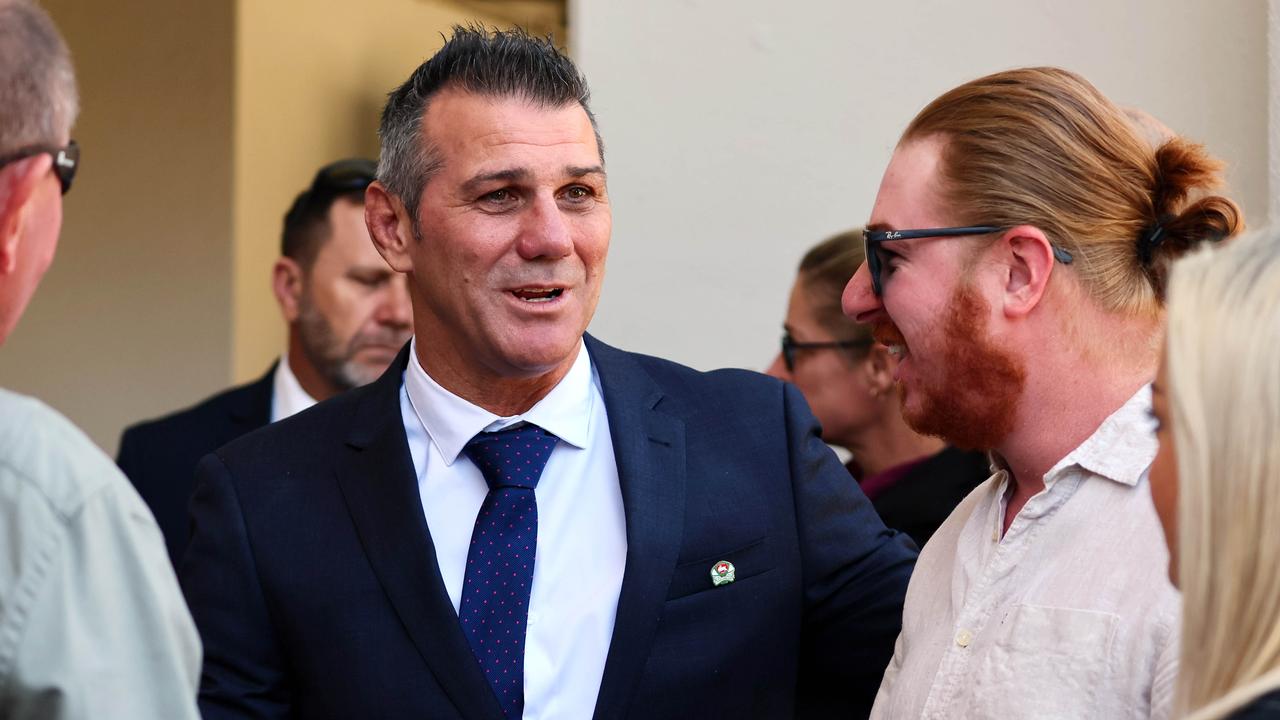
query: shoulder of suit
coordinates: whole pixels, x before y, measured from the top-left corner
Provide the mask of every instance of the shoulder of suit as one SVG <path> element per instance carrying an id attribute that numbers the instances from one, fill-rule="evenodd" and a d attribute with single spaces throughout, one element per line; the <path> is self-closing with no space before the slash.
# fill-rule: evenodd
<path id="1" fill-rule="evenodd" d="M 359 414 L 360 405 L 372 394 L 377 393 L 378 381 L 337 395 L 291 416 L 255 429 L 230 441 L 216 452 L 224 461 L 230 458 L 251 459 L 256 462 L 297 460 L 289 454 L 295 450 L 304 458 L 322 461 L 316 449 L 326 446 L 326 442 L 336 436 L 345 436 Z M 394 409 L 387 407 L 387 418 L 399 423 L 400 417 L 397 404 Z"/>
<path id="2" fill-rule="evenodd" d="M 251 382 L 224 390 L 202 400 L 191 406 L 172 412 L 160 417 L 139 422 L 126 428 L 123 434 L 127 437 L 133 437 L 175 433 L 188 436 L 192 427 L 202 427 L 213 421 L 221 420 L 233 406 L 241 404 L 246 398 L 262 390 L 261 386 L 262 382 L 270 383 L 272 375 L 270 371 L 265 377 Z"/>
<path id="3" fill-rule="evenodd" d="M 0 492 L 7 496 L 12 493 L 38 497 L 57 514 L 69 518 L 93 498 L 130 488 L 127 481 L 114 464 L 82 431 L 62 415 L 36 399 L 0 389 Z"/>

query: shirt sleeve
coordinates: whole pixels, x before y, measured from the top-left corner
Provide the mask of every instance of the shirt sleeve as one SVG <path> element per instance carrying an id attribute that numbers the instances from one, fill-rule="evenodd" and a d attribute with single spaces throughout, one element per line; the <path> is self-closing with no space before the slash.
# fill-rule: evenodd
<path id="1" fill-rule="evenodd" d="M 13 604 L 5 608 L 6 628 L 14 642 L 8 678 L 0 671 L 0 714 L 7 718 L 117 718 L 181 720 L 198 717 L 195 701 L 201 654 L 200 642 L 170 566 L 158 527 L 140 498 L 114 468 L 105 469 L 115 474 L 69 515 L 61 515 L 30 492 L 4 509 L 23 513 L 17 524 L 20 550 L 28 560 L 13 591 Z"/>
<path id="2" fill-rule="evenodd" d="M 900 632 L 894 647 L 894 653 L 889 665 L 885 671 L 878 691 L 875 698 L 875 702 L 869 720 L 876 720 L 890 717 L 889 705 L 894 683 L 902 664 L 903 652 L 903 636 Z"/>

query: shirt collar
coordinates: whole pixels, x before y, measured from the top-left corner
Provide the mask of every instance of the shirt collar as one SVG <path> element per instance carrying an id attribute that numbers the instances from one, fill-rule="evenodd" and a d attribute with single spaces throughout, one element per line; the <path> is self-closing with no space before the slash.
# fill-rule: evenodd
<path id="1" fill-rule="evenodd" d="M 1151 384 L 1145 384 L 1118 409 L 1105 419 L 1092 435 L 1053 466 L 1044 476 L 1045 487 L 1050 487 L 1069 467 L 1078 466 L 1091 473 L 1124 485 L 1136 486 L 1155 458 L 1158 447 L 1155 437 L 1154 420 L 1151 415 Z M 992 471 L 1008 473 L 1008 465 L 998 453 L 990 452 Z"/>
<path id="2" fill-rule="evenodd" d="M 317 401 L 306 392 L 290 368 L 287 352 L 279 360 L 273 379 L 273 388 L 271 414 L 271 422 L 275 422 L 291 416 L 315 405 Z"/>
<path id="3" fill-rule="evenodd" d="M 1077 464 L 1089 472 L 1128 486 L 1135 486 L 1154 460 L 1158 447 L 1154 432 L 1154 421 L 1151 415 L 1152 392 L 1150 384 L 1145 384 L 1123 405 L 1103 422 L 1093 435 L 1063 459 L 1054 470 Z"/>
<path id="4" fill-rule="evenodd" d="M 404 374 L 405 389 L 416 415 L 447 465 L 452 465 L 467 443 L 479 432 L 500 430 L 520 422 L 526 422 L 539 426 L 574 447 L 585 448 L 588 442 L 594 398 L 594 371 L 584 343 L 580 341 L 576 357 L 569 371 L 550 392 L 525 413 L 508 417 L 498 416 L 456 395 L 439 385 L 423 368 L 417 359 L 416 337 L 411 342 L 409 361 Z"/>

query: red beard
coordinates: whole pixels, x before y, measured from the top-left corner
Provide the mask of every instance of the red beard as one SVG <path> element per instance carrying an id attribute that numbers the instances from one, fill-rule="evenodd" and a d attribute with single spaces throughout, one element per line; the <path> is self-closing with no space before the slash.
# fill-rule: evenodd
<path id="1" fill-rule="evenodd" d="M 1011 353 L 996 346 L 987 333 L 987 318 L 991 307 L 969 286 L 960 286 L 954 293 L 940 327 L 944 340 L 939 356 L 932 364 L 942 370 L 942 379 L 922 379 L 911 391 L 899 383 L 903 404 L 903 414 L 907 424 L 919 433 L 936 436 L 961 449 L 989 450 L 996 447 L 1012 432 L 1017 406 L 1026 384 L 1026 367 Z M 902 334 L 891 322 L 875 326 L 875 339 L 886 345 L 906 344 Z M 906 403 L 908 393 L 919 393 L 921 401 L 913 408 Z"/>

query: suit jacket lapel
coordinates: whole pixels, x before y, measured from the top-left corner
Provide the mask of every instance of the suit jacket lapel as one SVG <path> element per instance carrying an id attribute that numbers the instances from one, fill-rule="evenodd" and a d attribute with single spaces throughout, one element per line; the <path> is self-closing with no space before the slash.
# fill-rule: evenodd
<path id="1" fill-rule="evenodd" d="M 469 647 L 440 575 L 435 550 L 421 508 L 421 499 L 402 421 L 399 392 L 409 353 L 407 344 L 389 370 L 365 392 L 347 439 L 346 461 L 337 468 L 338 480 L 370 564 L 413 643 L 462 717 L 502 719 L 503 713 Z"/>
<path id="2" fill-rule="evenodd" d="M 626 517 L 627 558 L 614 629 L 595 710 L 595 719 L 624 717 L 652 645 L 682 541 L 685 506 L 685 428 L 682 420 L 655 409 L 664 395 L 635 359 L 588 336 L 587 346 L 600 377 L 612 436 Z"/>

